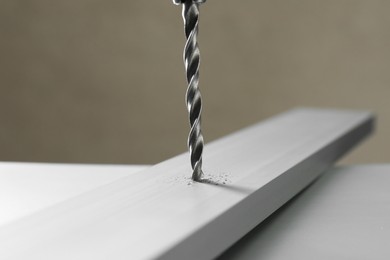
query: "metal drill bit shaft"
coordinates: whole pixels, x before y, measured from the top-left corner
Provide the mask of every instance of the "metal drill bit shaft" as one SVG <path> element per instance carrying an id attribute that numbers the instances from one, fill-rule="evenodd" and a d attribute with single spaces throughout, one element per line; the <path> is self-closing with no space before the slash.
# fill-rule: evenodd
<path id="1" fill-rule="evenodd" d="M 187 39 L 186 42 L 183 56 L 186 72 L 188 86 L 186 94 L 186 101 L 191 129 L 189 134 L 187 143 L 190 153 L 191 166 L 193 170 L 192 179 L 195 181 L 200 181 L 203 175 L 202 168 L 202 156 L 204 144 L 203 137 L 201 131 L 201 123 L 202 99 L 199 87 L 199 76 L 200 54 L 197 39 L 198 34 L 199 12 L 199 5 L 207 0 L 172 0 L 176 4 L 183 4 L 182 15 L 184 22 L 185 35 Z"/>

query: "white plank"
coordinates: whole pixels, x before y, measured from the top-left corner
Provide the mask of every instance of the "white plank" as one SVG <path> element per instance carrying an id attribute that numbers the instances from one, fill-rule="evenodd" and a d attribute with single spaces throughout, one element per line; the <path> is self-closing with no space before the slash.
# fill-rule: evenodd
<path id="1" fill-rule="evenodd" d="M 337 167 L 329 171 L 306 190 L 257 227 L 219 258 L 226 260 L 234 259 L 247 260 L 251 259 L 274 260 L 286 259 L 297 260 L 327 260 L 331 259 L 344 260 L 364 260 L 368 259 L 383 260 L 390 260 L 390 164 L 382 165 L 362 165 Z"/>
<path id="2" fill-rule="evenodd" d="M 16 220 L 63 201 L 119 179 L 141 170 L 145 169 L 149 166 L 141 165 L 108 165 L 74 164 L 34 163 L 6 162 L 0 162 L 0 226 Z"/>
<path id="3" fill-rule="evenodd" d="M 192 183 L 189 179 L 191 172 L 188 163 L 188 155 L 184 154 L 85 194 L 0 229 L 0 259 L 149 259 L 153 258 L 166 259 L 210 259 L 221 253 L 302 189 L 338 158 L 373 130 L 373 119 L 370 113 L 365 112 L 311 109 L 296 109 L 278 116 L 207 145 L 204 158 L 205 172 L 216 185 L 204 183 Z"/>

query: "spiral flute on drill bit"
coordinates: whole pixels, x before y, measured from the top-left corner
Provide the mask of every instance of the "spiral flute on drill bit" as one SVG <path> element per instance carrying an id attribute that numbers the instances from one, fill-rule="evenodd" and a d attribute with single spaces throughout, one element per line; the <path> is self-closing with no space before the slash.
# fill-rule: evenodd
<path id="1" fill-rule="evenodd" d="M 204 143 L 201 131 L 201 123 L 202 101 L 201 94 L 199 88 L 199 76 L 200 54 L 197 39 L 198 33 L 199 11 L 199 4 L 205 2 L 205 0 L 174 0 L 174 4 L 183 4 L 182 17 L 183 15 L 185 34 L 187 39 L 184 50 L 184 60 L 188 86 L 186 94 L 186 101 L 191 129 L 188 138 L 188 145 L 190 153 L 191 165 L 193 170 L 192 179 L 196 181 L 201 180 L 203 174 L 202 169 L 202 156 Z"/>

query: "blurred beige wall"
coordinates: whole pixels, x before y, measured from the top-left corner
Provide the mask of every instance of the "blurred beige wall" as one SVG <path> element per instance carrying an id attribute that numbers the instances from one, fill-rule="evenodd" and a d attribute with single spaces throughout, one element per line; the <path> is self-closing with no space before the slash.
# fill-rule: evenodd
<path id="1" fill-rule="evenodd" d="M 0 7 L 0 160 L 105 163 L 155 163 L 185 151 L 188 126 L 184 97 L 186 88 L 183 64 L 181 59 L 184 40 L 180 7 L 174 6 L 171 0 L 146 1 L 136 0 L 90 1 L 86 0 L 51 1 L 47 0 L 2 0 Z M 199 38 L 202 58 L 201 73 L 201 86 L 204 102 L 203 131 L 207 142 L 295 106 L 333 107 L 367 109 L 375 111 L 379 117 L 377 133 L 343 161 L 350 163 L 389 162 L 390 101 L 390 2 L 373 0 L 287 1 L 255 1 L 209 0 L 201 9 L 201 25 Z"/>

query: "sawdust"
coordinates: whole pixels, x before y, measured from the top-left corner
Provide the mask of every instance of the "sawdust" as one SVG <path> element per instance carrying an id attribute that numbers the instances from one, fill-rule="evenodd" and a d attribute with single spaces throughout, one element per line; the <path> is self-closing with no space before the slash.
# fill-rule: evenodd
<path id="1" fill-rule="evenodd" d="M 181 185 L 182 184 L 188 186 L 192 186 L 199 183 L 202 184 L 209 184 L 218 186 L 231 184 L 230 178 L 229 174 L 225 173 L 214 174 L 204 173 L 203 178 L 198 182 L 193 181 L 190 176 L 182 175 L 184 176 L 177 176 L 170 178 L 166 179 L 165 182 L 177 185 L 177 184 Z"/>

